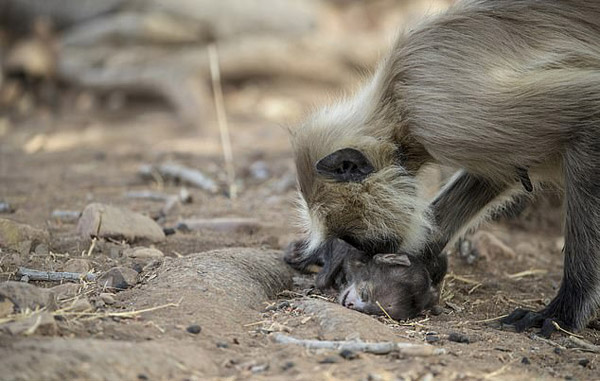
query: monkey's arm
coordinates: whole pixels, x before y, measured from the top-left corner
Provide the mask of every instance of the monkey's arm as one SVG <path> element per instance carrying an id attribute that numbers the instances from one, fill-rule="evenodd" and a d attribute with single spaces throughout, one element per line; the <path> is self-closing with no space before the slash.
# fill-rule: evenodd
<path id="1" fill-rule="evenodd" d="M 308 253 L 304 248 L 308 245 L 305 240 L 298 240 L 291 243 L 286 247 L 283 260 L 293 268 L 298 271 L 307 273 L 310 272 L 311 266 L 324 266 L 324 254 L 325 252 L 322 248 Z"/>
<path id="2" fill-rule="evenodd" d="M 431 207 L 435 221 L 436 229 L 429 238 L 427 243 L 421 252 L 421 256 L 424 260 L 432 278 L 433 284 L 438 284 L 443 278 L 447 269 L 447 259 L 441 252 L 447 244 L 455 237 L 463 232 L 478 221 L 482 220 L 496 208 L 511 201 L 522 190 L 517 187 L 512 187 L 508 184 L 499 182 L 496 183 L 482 177 L 461 170 L 457 172 L 431 203 Z"/>

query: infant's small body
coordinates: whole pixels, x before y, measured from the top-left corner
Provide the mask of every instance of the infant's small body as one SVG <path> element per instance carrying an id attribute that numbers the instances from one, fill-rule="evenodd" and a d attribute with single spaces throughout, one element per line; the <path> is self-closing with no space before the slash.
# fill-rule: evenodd
<path id="1" fill-rule="evenodd" d="M 297 270 L 304 271 L 311 265 L 320 265 L 324 267 L 317 273 L 316 285 L 320 290 L 338 292 L 338 302 L 346 307 L 365 313 L 377 315 L 387 315 L 396 320 L 413 318 L 423 311 L 437 304 L 439 297 L 437 285 L 432 284 L 432 278 L 423 262 L 418 258 L 405 254 L 378 254 L 371 256 L 340 240 L 332 240 L 306 258 L 301 258 L 298 254 L 303 243 L 299 241 L 290 245 L 285 256 L 285 261 Z"/>

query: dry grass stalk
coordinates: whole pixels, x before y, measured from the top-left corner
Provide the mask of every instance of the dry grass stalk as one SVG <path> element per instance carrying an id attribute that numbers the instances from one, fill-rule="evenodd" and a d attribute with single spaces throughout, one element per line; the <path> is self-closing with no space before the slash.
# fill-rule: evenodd
<path id="1" fill-rule="evenodd" d="M 213 93 L 221 139 L 228 181 L 230 198 L 233 200 L 237 198 L 237 191 L 235 181 L 235 172 L 233 162 L 233 156 L 228 125 L 225 111 L 223 94 L 221 84 L 221 80 L 218 53 L 215 43 L 208 46 L 208 47 Z"/>
<path id="2" fill-rule="evenodd" d="M 568 335 L 569 336 L 575 337 L 579 339 L 584 339 L 584 337 L 571 332 L 561 327 L 557 322 L 553 321 L 552 322 L 553 326 L 559 331 L 564 333 Z"/>
<path id="3" fill-rule="evenodd" d="M 95 247 L 97 240 L 96 236 L 95 238 L 94 236 L 91 241 L 91 243 L 88 249 L 87 254 L 88 257 L 91 256 L 92 253 Z M 100 222 L 98 225 L 98 231 L 100 230 Z M 97 232 L 98 234 L 96 235 L 99 235 L 99 233 Z"/>
<path id="4" fill-rule="evenodd" d="M 469 279 L 453 273 L 451 273 L 445 278 L 449 280 L 449 281 L 453 280 L 457 280 L 464 283 L 472 285 L 481 285 L 481 282 Z"/>
<path id="5" fill-rule="evenodd" d="M 53 312 L 53 315 L 68 316 L 72 316 L 76 318 L 85 317 L 86 321 L 110 317 L 133 318 L 143 313 L 154 311 L 170 307 L 180 307 L 181 299 L 176 303 L 169 303 L 162 305 L 157 306 L 139 310 L 116 312 L 75 312 L 69 311 L 69 307 L 59 310 Z"/>
<path id="6" fill-rule="evenodd" d="M 388 319 L 397 324 L 400 324 L 388 314 L 388 313 L 383 307 L 380 303 L 379 301 L 375 301 L 376 304 L 381 310 Z"/>
<path id="7" fill-rule="evenodd" d="M 548 270 L 538 269 L 531 269 L 529 270 L 528 270 L 513 274 L 508 274 L 507 277 L 511 279 L 517 279 L 528 276 L 540 275 L 544 275 L 547 274 Z"/>
<path id="8" fill-rule="evenodd" d="M 19 321 L 27 319 L 37 314 L 41 314 L 41 313 L 46 311 L 46 307 L 41 307 L 43 308 L 37 308 L 33 310 L 27 308 L 24 310 L 17 313 L 11 314 L 8 315 L 2 318 L 0 318 L 0 325 L 11 322 L 15 321 Z"/>

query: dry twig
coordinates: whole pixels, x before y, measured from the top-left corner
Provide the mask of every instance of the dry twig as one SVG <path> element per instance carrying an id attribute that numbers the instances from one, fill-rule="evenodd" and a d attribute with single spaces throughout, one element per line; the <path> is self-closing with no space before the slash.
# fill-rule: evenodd
<path id="1" fill-rule="evenodd" d="M 23 267 L 19 267 L 16 275 L 22 277 L 27 276 L 29 280 L 40 281 L 52 281 L 56 282 L 67 281 L 73 281 L 77 282 L 82 280 L 89 281 L 93 281 L 96 279 L 96 275 L 92 273 L 85 273 L 66 272 L 44 271 L 36 270 Z"/>
<path id="2" fill-rule="evenodd" d="M 428 345 L 407 343 L 389 342 L 383 342 L 369 343 L 358 340 L 350 341 L 328 341 L 304 339 L 300 339 L 290 336 L 282 334 L 275 334 L 274 339 L 277 343 L 297 345 L 310 349 L 326 349 L 342 351 L 347 350 L 358 352 L 363 352 L 375 354 L 387 354 L 391 352 L 398 352 L 402 354 L 414 356 L 430 356 L 443 354 L 446 352 L 444 348 L 439 348 Z"/>

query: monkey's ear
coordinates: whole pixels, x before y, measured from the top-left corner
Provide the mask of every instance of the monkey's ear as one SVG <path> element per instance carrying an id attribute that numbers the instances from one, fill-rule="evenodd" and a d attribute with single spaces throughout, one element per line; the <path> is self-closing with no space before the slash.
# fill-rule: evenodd
<path id="1" fill-rule="evenodd" d="M 316 164 L 317 173 L 323 176 L 344 182 L 359 182 L 363 180 L 374 171 L 374 167 L 364 155 L 358 150 L 351 148 L 344 148 L 330 154 L 319 160 Z"/>
<path id="2" fill-rule="evenodd" d="M 411 262 L 409 258 L 406 254 L 378 254 L 373 257 L 374 261 L 379 264 L 390 265 L 398 265 L 407 267 L 411 267 Z"/>

